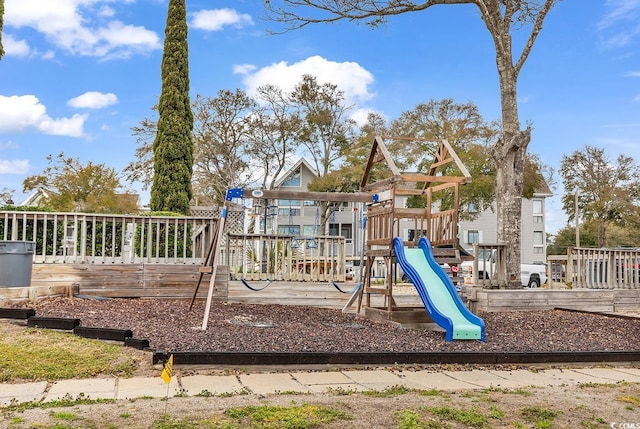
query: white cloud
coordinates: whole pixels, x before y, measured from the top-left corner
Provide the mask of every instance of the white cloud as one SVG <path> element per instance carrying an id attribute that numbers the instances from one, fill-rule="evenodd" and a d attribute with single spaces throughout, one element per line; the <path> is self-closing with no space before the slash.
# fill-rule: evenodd
<path id="1" fill-rule="evenodd" d="M 384 113 L 373 109 L 367 108 L 357 108 L 350 116 L 351 119 L 355 121 L 358 126 L 362 126 L 366 124 L 368 120 L 368 114 L 374 113 L 385 117 Z"/>
<path id="2" fill-rule="evenodd" d="M 72 107 L 76 108 L 97 109 L 103 108 L 118 103 L 118 99 L 116 95 L 112 93 L 105 94 L 100 92 L 90 91 L 69 100 L 67 104 Z"/>
<path id="3" fill-rule="evenodd" d="M 640 35 L 640 26 L 637 21 L 640 16 L 640 0 L 609 0 L 605 3 L 606 13 L 598 23 L 597 28 L 604 36 L 603 46 L 606 48 L 612 48 L 627 46 L 636 36 Z"/>
<path id="4" fill-rule="evenodd" d="M 11 141 L 8 141 L 4 143 L 0 143 L 0 150 L 11 149 L 16 149 L 19 147 L 15 142 Z"/>
<path id="5" fill-rule="evenodd" d="M 139 26 L 126 25 L 116 20 L 111 20 L 110 9 L 104 5 L 97 11 L 93 9 L 103 3 L 109 3 L 114 0 L 5 0 L 5 26 L 16 28 L 32 28 L 43 34 L 49 43 L 72 54 L 88 56 L 127 57 L 134 53 L 145 52 L 161 48 L 160 39 L 156 33 Z"/>
<path id="6" fill-rule="evenodd" d="M 319 56 L 313 56 L 297 63 L 289 64 L 283 61 L 258 69 L 254 72 L 245 65 L 238 69 L 245 70 L 243 82 L 249 95 L 254 96 L 258 87 L 267 84 L 273 84 L 288 92 L 292 90 L 304 74 L 310 74 L 316 76 L 319 84 L 330 83 L 337 85 L 344 93 L 347 104 L 364 102 L 374 97 L 374 93 L 370 91 L 369 87 L 374 81 L 373 75 L 357 63 L 353 62 L 334 62 Z"/>
<path id="7" fill-rule="evenodd" d="M 27 160 L 11 160 L 13 161 L 5 160 L 0 160 L 0 174 L 25 174 L 29 172 L 30 168 L 29 161 Z"/>
<path id="8" fill-rule="evenodd" d="M 209 31 L 217 31 L 222 30 L 224 26 L 232 25 L 237 28 L 240 28 L 253 25 L 254 23 L 250 15 L 246 14 L 242 14 L 232 9 L 224 8 L 223 9 L 203 10 L 196 12 L 192 14 L 191 28 Z"/>
<path id="9" fill-rule="evenodd" d="M 640 77 L 640 71 L 636 71 L 632 72 L 629 72 L 625 74 L 625 77 Z"/>
<path id="10" fill-rule="evenodd" d="M 115 10 L 109 6 L 106 5 L 102 7 L 99 12 L 99 16 L 106 17 L 111 17 L 115 15 Z"/>
<path id="11" fill-rule="evenodd" d="M 616 25 L 621 21 L 634 21 L 634 16 L 636 16 L 640 10 L 640 0 L 608 0 L 605 5 L 606 9 L 608 10 L 604 17 L 598 22 L 598 29 L 603 30 Z"/>
<path id="12" fill-rule="evenodd" d="M 33 130 L 45 134 L 78 137 L 83 136 L 83 126 L 88 115 L 75 114 L 70 118 L 60 118 L 54 119 L 48 116 L 46 112 L 46 108 L 34 95 L 12 96 L 7 97 L 0 95 L 0 132 L 19 133 Z"/>
<path id="13" fill-rule="evenodd" d="M 140 27 L 130 25 L 126 25 L 119 21 L 112 21 L 105 27 L 100 28 L 97 34 L 101 42 L 95 46 L 95 52 L 99 55 L 108 55 L 111 57 L 127 57 L 134 53 L 144 53 L 150 50 L 160 48 L 161 46 L 159 38 L 155 33 Z"/>
<path id="14" fill-rule="evenodd" d="M 3 37 L 3 45 L 6 55 L 11 56 L 16 56 L 23 57 L 28 56 L 30 52 L 30 48 L 28 44 L 25 40 L 19 40 L 15 39 L 12 35 L 9 34 Z"/>
<path id="15" fill-rule="evenodd" d="M 257 68 L 255 65 L 249 64 L 241 64 L 237 65 L 233 65 L 233 73 L 236 74 L 241 74 L 243 75 L 248 74 L 255 70 Z"/>
<path id="16" fill-rule="evenodd" d="M 640 102 L 640 94 L 636 95 L 633 99 L 634 102 Z"/>

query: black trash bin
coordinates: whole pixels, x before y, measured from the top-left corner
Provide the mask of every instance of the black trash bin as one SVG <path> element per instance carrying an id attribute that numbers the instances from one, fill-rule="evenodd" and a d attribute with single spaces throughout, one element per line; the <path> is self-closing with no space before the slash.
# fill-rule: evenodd
<path id="1" fill-rule="evenodd" d="M 5 287 L 27 287 L 31 285 L 32 267 L 34 248 L 34 243 L 30 241 L 0 241 L 0 288 Z"/>

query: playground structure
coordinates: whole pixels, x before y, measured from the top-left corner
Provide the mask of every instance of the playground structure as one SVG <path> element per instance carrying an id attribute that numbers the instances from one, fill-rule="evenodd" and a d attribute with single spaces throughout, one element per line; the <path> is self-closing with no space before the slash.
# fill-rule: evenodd
<path id="1" fill-rule="evenodd" d="M 457 231 L 460 186 L 471 180 L 469 173 L 447 141 L 439 141 L 427 173 L 400 173 L 381 136 L 375 136 L 358 193 L 333 193 L 281 190 L 254 190 L 232 189 L 227 192 L 227 206 L 233 199 L 241 199 L 243 209 L 245 199 L 251 198 L 266 208 L 269 200 L 280 199 L 334 202 L 357 202 L 366 204 L 366 223 L 358 288 L 353 293 L 351 304 L 357 299 L 357 311 L 369 318 L 404 323 L 435 322 L 442 326 L 447 316 L 438 311 L 438 303 L 423 298 L 424 308 L 417 309 L 399 306 L 394 299 L 393 291 L 396 275 L 399 249 L 418 247 L 418 240 L 425 236 L 436 249 L 428 253 L 437 259 L 436 265 L 447 263 L 455 267 L 462 262 L 458 244 Z M 324 236 L 302 237 L 292 235 L 250 234 L 246 231 L 242 214 L 242 233 L 230 232 L 224 237 L 226 250 L 222 250 L 222 233 L 216 234 L 206 264 L 213 268 L 214 279 L 218 259 L 224 251 L 231 275 L 240 275 L 244 284 L 252 290 L 260 290 L 275 280 L 305 280 L 310 273 L 322 274 L 324 280 L 335 282 L 345 280 L 345 266 L 344 247 L 339 237 Z M 453 206 L 447 210 L 435 210 L 437 193 L 448 193 Z M 424 196 L 424 208 L 403 208 L 403 198 L 411 196 Z M 456 335 L 448 331 L 447 338 L 484 338 L 484 331 L 477 329 L 475 333 Z M 411 241 L 400 238 L 408 225 L 414 232 Z M 223 232 L 228 211 L 225 205 L 218 230 Z M 249 284 L 248 280 L 268 280 L 266 285 L 258 287 Z M 382 296 L 383 307 L 374 306 L 372 295 Z M 382 278 L 373 275 L 378 264 L 384 265 Z M 443 174 L 446 166 L 454 166 L 446 170 L 459 175 Z M 208 311 L 213 283 L 212 279 L 207 306 Z M 207 312 L 203 321 L 203 329 L 206 329 Z M 454 290 L 453 300 L 460 300 Z M 428 318 L 425 309 L 435 317 Z M 475 318 L 475 325 L 482 325 Z M 414 278 L 414 284 L 422 279 Z"/>
<path id="2" fill-rule="evenodd" d="M 455 269 L 463 260 L 459 247 L 457 228 L 459 213 L 459 192 L 462 185 L 471 181 L 470 174 L 448 142 L 444 139 L 439 142 L 432 162 L 426 173 L 400 173 L 381 137 L 375 137 L 361 183 L 361 190 L 376 196 L 367 205 L 366 261 L 358 309 L 364 308 L 365 317 L 374 319 L 413 324 L 431 321 L 421 309 L 402 307 L 397 304 L 393 296 L 394 283 L 398 263 L 394 240 L 401 240 L 401 247 L 416 248 L 421 237 L 426 237 L 433 247 L 432 253 L 438 264 L 448 264 Z M 370 275 L 373 265 L 380 259 L 387 268 L 387 275 L 381 286 L 373 283 Z M 401 206 L 403 197 L 420 196 L 425 198 L 424 208 L 408 208 Z M 451 206 L 448 210 L 436 210 L 434 202 L 443 193 L 449 193 Z M 411 225 L 414 232 L 412 240 L 403 240 L 403 225 Z M 374 306 L 371 299 L 376 295 L 383 295 L 383 306 Z"/>

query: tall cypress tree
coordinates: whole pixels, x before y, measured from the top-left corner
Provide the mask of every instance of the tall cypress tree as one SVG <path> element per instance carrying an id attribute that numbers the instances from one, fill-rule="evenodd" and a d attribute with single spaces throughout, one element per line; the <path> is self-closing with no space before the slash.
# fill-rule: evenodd
<path id="1" fill-rule="evenodd" d="M 191 182 L 193 162 L 193 118 L 189 93 L 188 46 L 187 37 L 188 31 L 186 17 L 186 0 L 170 0 L 165 31 L 164 49 L 162 63 L 162 88 L 158 107 L 159 117 L 157 125 L 157 133 L 153 144 L 154 166 L 154 176 L 151 191 L 150 207 L 152 211 L 170 211 L 185 214 L 190 214 L 189 204 L 192 194 Z"/>

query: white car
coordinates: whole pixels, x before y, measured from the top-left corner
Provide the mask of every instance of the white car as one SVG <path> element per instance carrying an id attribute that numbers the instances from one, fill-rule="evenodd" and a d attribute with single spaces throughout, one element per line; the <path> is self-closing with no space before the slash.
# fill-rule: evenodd
<path id="1" fill-rule="evenodd" d="M 546 264 L 521 264 L 521 283 L 523 287 L 535 288 L 539 287 L 547 282 L 547 268 Z M 480 249 L 480 258 L 478 261 L 478 279 L 489 279 L 497 275 L 495 266 L 496 258 L 495 250 L 492 252 L 488 250 Z M 464 261 L 461 265 L 462 276 L 472 275 L 473 265 L 473 261 Z"/>

